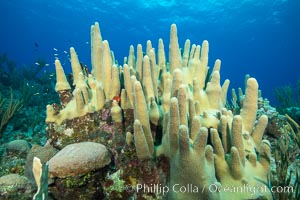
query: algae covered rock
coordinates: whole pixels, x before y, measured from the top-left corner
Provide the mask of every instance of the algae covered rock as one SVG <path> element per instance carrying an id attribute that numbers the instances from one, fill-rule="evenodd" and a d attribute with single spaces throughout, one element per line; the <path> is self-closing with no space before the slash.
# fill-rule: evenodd
<path id="1" fill-rule="evenodd" d="M 73 176 L 82 175 L 95 170 L 102 168 L 110 163 L 111 159 L 109 153 L 107 149 L 104 145 L 98 143 L 88 142 L 84 142 L 80 143 L 75 143 L 67 146 L 57 153 L 54 157 L 50 159 L 49 164 L 49 177 L 55 177 L 64 178 L 69 176 Z"/>
<path id="2" fill-rule="evenodd" d="M 50 145 L 41 146 L 37 145 L 33 145 L 27 156 L 26 160 L 25 171 L 24 175 L 33 183 L 35 184 L 34 178 L 32 170 L 33 166 L 33 161 L 34 157 L 38 157 L 41 161 L 42 164 L 44 164 L 52 158 L 52 157 L 59 151 Z"/>
<path id="3" fill-rule="evenodd" d="M 25 155 L 25 158 L 30 149 L 29 143 L 25 140 L 14 140 L 10 142 L 9 142 L 7 146 L 7 150 L 9 154 L 13 154 L 22 156 L 24 157 Z"/>
<path id="4" fill-rule="evenodd" d="M 7 175 L 0 177 L 0 199 L 31 199 L 32 193 L 33 192 L 32 187 L 29 180 L 26 177 L 18 175 L 19 174 L 11 174 Z"/>

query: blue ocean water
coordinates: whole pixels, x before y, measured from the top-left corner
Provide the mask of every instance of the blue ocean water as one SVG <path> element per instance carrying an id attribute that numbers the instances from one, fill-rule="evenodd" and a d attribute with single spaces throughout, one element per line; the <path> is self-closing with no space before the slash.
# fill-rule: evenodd
<path id="1" fill-rule="evenodd" d="M 298 59 L 300 55 L 300 0 L 187 0 L 183 1 L 173 0 L 121 0 L 117 1 L 97 0 L 53 0 L 49 1 L 43 0 L 1 0 L 0 5 L 0 53 L 6 53 L 9 57 L 17 62 L 18 66 L 34 64 L 38 57 L 43 58 L 50 64 L 45 70 L 54 70 L 54 58 L 56 54 L 64 64 L 65 70 L 70 70 L 70 65 L 66 54 L 71 46 L 75 47 L 81 61 L 90 66 L 90 27 L 95 21 L 99 22 L 103 38 L 109 41 L 110 45 L 119 63 L 123 63 L 123 57 L 128 55 L 129 45 L 141 43 L 145 47 L 146 41 L 151 40 L 155 48 L 159 38 L 163 38 L 167 50 L 169 39 L 169 30 L 172 23 L 177 23 L 180 45 L 183 46 L 185 39 L 190 39 L 192 43 L 201 44 L 205 38 L 210 42 L 210 53 L 209 62 L 211 67 L 217 58 L 222 59 L 221 79 L 227 78 L 231 80 L 231 87 L 244 87 L 244 76 L 248 73 L 257 79 L 264 96 L 273 100 L 273 88 L 288 84 L 294 84 L 299 77 L 300 63 Z"/>

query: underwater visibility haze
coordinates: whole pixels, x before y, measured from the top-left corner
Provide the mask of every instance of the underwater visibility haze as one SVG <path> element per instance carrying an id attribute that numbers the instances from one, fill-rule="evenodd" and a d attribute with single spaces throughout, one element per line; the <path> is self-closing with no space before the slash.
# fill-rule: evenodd
<path id="1" fill-rule="evenodd" d="M 1 0 L 0 6 L 0 199 L 43 199 L 43 195 L 51 199 L 252 199 L 300 199 L 300 194 L 300 126 L 300 50 L 300 0 L 121 0 L 117 1 L 97 0 Z"/>
<path id="2" fill-rule="evenodd" d="M 63 50 L 68 52 L 71 46 L 75 47 L 82 61 L 90 65 L 90 40 L 89 28 L 92 23 L 99 21 L 104 39 L 108 40 L 117 60 L 122 63 L 123 57 L 128 55 L 129 45 L 145 44 L 147 40 L 151 40 L 157 49 L 158 38 L 168 39 L 169 35 L 169 27 L 173 22 L 177 25 L 180 33 L 179 42 L 182 47 L 185 40 L 190 39 L 191 43 L 198 44 L 205 39 L 210 42 L 210 65 L 218 58 L 222 60 L 224 68 L 223 72 L 226 77 L 230 77 L 233 87 L 237 87 L 243 85 L 243 76 L 248 73 L 258 79 L 262 90 L 266 97 L 272 98 L 272 88 L 294 82 L 299 78 L 299 63 L 295 62 L 299 55 L 298 48 L 300 44 L 299 37 L 300 32 L 299 11 L 299 0 L 266 0 L 262 1 L 252 0 L 203 0 L 195 1 L 191 0 L 181 1 L 172 0 L 168 1 L 155 0 L 147 1 L 140 0 L 110 1 L 93 0 L 85 1 L 75 0 L 55 1 L 44 1 L 32 0 L 16 1 L 1 1 L 1 30 L 0 34 L 1 52 L 6 53 L 20 64 L 30 65 L 37 57 L 44 57 L 53 69 L 54 54 L 59 53 L 59 58 L 64 59 Z M 39 44 L 38 52 L 35 52 L 35 43 Z M 52 48 L 57 48 L 59 52 L 54 52 Z"/>

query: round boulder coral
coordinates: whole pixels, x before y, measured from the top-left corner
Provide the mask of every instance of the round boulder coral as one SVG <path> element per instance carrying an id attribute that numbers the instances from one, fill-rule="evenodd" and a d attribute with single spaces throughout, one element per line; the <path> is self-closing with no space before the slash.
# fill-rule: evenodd
<path id="1" fill-rule="evenodd" d="M 77 143 L 71 144 L 67 146 L 57 153 L 54 157 L 49 160 L 49 176 L 52 177 L 66 178 L 65 177 L 73 176 L 82 175 L 97 169 L 100 169 L 109 164 L 111 160 L 109 153 L 107 149 L 104 145 L 98 143 L 88 142 L 83 142 L 81 143 Z"/>

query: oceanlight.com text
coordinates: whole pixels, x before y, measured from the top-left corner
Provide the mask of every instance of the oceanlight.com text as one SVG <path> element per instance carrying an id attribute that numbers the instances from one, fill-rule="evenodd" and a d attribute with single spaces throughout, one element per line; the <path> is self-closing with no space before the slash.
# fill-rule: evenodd
<path id="1" fill-rule="evenodd" d="M 217 193 L 221 192 L 222 193 L 248 193 L 252 195 L 254 195 L 258 193 L 293 193 L 295 189 L 291 186 L 283 186 L 285 187 L 279 186 L 267 187 L 266 185 L 256 186 L 251 186 L 247 184 L 240 186 L 221 186 L 221 185 L 216 183 L 216 184 L 205 185 L 201 187 L 191 184 L 182 185 L 178 184 L 171 185 L 168 186 L 160 184 L 152 184 L 148 185 L 144 184 L 137 184 L 135 188 L 129 185 L 125 186 L 125 190 L 129 192 L 131 192 L 135 191 L 138 193 L 151 193 L 160 194 L 163 196 L 167 195 L 169 192 L 180 193 L 202 193 L 206 192 Z"/>

